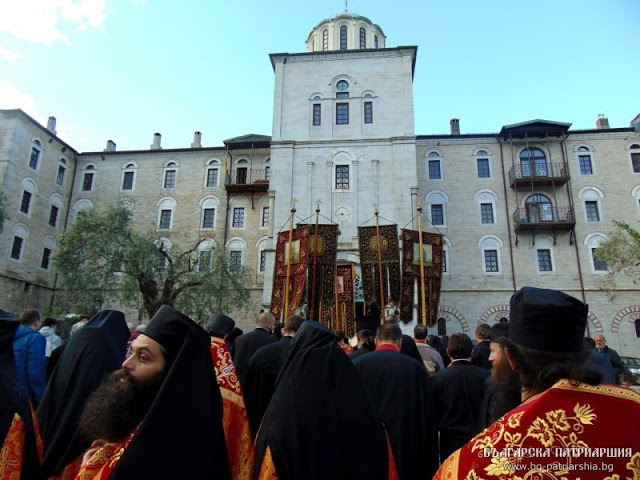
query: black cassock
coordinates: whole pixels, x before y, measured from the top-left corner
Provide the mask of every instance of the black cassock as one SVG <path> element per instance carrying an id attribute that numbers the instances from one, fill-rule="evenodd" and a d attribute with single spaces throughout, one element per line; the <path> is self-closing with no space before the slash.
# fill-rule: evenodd
<path id="1" fill-rule="evenodd" d="M 399 352 L 384 350 L 378 350 L 353 360 L 356 370 L 378 406 L 388 433 L 400 479 L 405 480 L 417 480 L 430 479 L 438 468 L 437 435 L 437 423 L 430 382 L 424 365 Z"/>
<path id="2" fill-rule="evenodd" d="M 278 341 L 261 347 L 252 355 L 247 367 L 243 387 L 243 395 L 252 434 L 254 439 L 273 394 L 277 377 L 290 350 L 291 336 L 284 336 Z"/>

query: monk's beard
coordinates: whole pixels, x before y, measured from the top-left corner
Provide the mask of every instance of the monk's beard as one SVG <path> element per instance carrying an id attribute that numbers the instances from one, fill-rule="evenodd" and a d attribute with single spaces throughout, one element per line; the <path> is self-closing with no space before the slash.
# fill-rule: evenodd
<path id="1" fill-rule="evenodd" d="M 493 398 L 491 416 L 493 419 L 497 419 L 517 406 L 521 403 L 521 388 L 520 375 L 512 370 L 508 361 L 504 358 L 501 362 L 493 365 L 492 376 L 494 383 L 496 383 L 498 388 Z"/>
<path id="2" fill-rule="evenodd" d="M 115 442 L 123 440 L 142 420 L 149 409 L 164 379 L 164 373 L 158 374 L 148 379 L 136 380 L 123 368 L 112 373 L 89 398 L 79 421 L 80 428 L 86 439 L 91 442 L 98 439 L 102 439 L 108 442 Z"/>

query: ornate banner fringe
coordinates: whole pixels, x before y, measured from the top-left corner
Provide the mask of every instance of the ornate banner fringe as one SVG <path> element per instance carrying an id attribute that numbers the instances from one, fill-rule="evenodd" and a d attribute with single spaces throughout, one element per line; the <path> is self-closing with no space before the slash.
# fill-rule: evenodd
<path id="1" fill-rule="evenodd" d="M 403 322 L 408 323 L 412 320 L 415 291 L 416 284 L 418 289 L 418 323 L 422 323 L 422 303 L 420 291 L 421 285 L 420 276 L 419 231 L 403 229 L 401 235 L 403 244 L 402 281 L 402 297 L 400 313 L 400 317 Z M 427 306 L 427 321 L 429 327 L 437 324 L 438 306 L 440 297 L 443 261 L 443 236 L 435 233 L 422 232 L 425 284 L 425 299 Z"/>
<path id="2" fill-rule="evenodd" d="M 383 290 L 386 296 L 385 303 L 391 301 L 398 302 L 400 298 L 400 284 L 401 278 L 400 274 L 399 245 L 396 224 L 376 227 L 358 227 L 360 260 L 364 298 L 367 305 L 375 304 L 380 310 L 385 306 L 380 304 L 380 283 L 377 228 L 380 233 L 381 255 Z"/>

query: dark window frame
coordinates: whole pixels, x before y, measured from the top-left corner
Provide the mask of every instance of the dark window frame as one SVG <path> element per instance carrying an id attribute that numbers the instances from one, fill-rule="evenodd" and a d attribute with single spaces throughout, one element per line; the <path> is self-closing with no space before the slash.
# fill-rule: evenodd
<path id="1" fill-rule="evenodd" d="M 371 101 L 365 101 L 364 104 L 364 123 L 367 124 L 372 124 L 373 122 L 373 106 Z"/>
<path id="2" fill-rule="evenodd" d="M 537 252 L 538 270 L 541 272 L 553 272 L 553 264 L 551 254 L 551 249 L 538 249 Z"/>
<path id="3" fill-rule="evenodd" d="M 215 220 L 216 208 L 204 208 L 203 212 L 202 223 L 201 227 L 204 229 L 213 229 L 215 225 Z"/>
<path id="4" fill-rule="evenodd" d="M 343 102 L 345 103 L 336 103 L 336 125 L 349 125 L 349 103 Z"/>
<path id="5" fill-rule="evenodd" d="M 335 170 L 335 190 L 348 190 L 350 187 L 350 165 L 336 165 Z"/>
<path id="6" fill-rule="evenodd" d="M 347 27 L 344 25 L 342 25 L 339 30 L 340 34 L 340 50 L 347 50 L 347 38 L 348 40 L 347 33 Z"/>
<path id="7" fill-rule="evenodd" d="M 317 126 L 321 125 L 321 104 L 317 103 L 314 103 L 312 109 L 312 125 Z"/>

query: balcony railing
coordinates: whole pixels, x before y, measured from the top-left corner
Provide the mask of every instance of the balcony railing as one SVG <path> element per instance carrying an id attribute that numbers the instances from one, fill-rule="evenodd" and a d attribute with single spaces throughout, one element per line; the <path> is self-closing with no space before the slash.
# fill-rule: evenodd
<path id="1" fill-rule="evenodd" d="M 512 166 L 509 172 L 509 178 L 511 187 L 517 185 L 533 183 L 540 185 L 556 183 L 561 185 L 565 183 L 570 179 L 568 167 L 566 163 L 535 163 L 523 163 Z"/>
<path id="2" fill-rule="evenodd" d="M 268 170 L 262 169 L 236 169 L 238 170 L 233 170 L 227 174 L 227 178 L 226 187 L 229 192 L 236 192 L 267 191 L 269 186 Z"/>
<path id="3" fill-rule="evenodd" d="M 513 215 L 513 219 L 516 232 L 523 231 L 550 229 L 572 229 L 576 225 L 574 207 L 555 207 L 548 205 L 540 205 L 538 206 L 530 206 L 527 208 L 517 208 Z"/>

